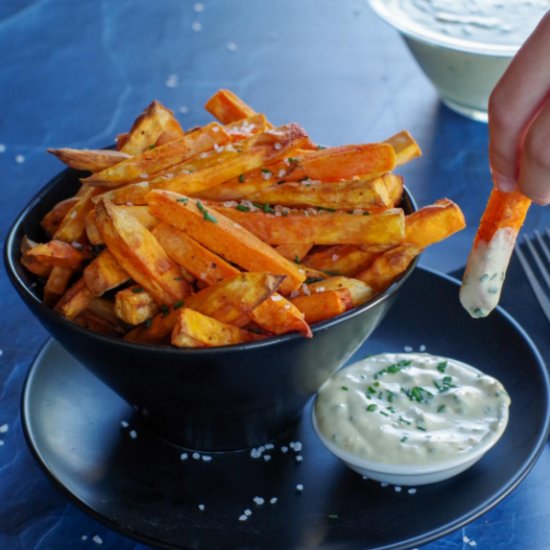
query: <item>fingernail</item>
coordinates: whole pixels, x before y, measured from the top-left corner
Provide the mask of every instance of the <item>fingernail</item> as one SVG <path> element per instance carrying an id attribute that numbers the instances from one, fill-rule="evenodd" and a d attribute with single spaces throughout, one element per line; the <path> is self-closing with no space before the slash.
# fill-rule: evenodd
<path id="1" fill-rule="evenodd" d="M 516 183 L 511 180 L 493 171 L 492 177 L 494 183 L 499 190 L 503 192 L 508 193 L 516 190 Z"/>

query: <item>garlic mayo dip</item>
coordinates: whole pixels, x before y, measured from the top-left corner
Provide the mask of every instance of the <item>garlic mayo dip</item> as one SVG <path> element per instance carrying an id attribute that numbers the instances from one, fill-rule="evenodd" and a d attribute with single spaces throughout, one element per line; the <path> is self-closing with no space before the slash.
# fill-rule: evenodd
<path id="1" fill-rule="evenodd" d="M 499 381 L 464 363 L 453 359 L 422 353 L 387 353 L 369 357 L 339 371 L 324 384 L 318 392 L 314 412 L 317 429 L 333 445 L 359 458 L 389 465 L 404 465 L 423 466 L 449 461 L 476 452 L 480 447 L 491 446 L 502 434 L 507 424 L 510 398 Z"/>

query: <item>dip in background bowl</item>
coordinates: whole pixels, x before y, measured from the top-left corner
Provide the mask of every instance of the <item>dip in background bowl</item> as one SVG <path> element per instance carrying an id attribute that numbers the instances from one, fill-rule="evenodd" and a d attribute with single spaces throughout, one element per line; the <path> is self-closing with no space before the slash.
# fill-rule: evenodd
<path id="1" fill-rule="evenodd" d="M 453 110 L 475 120 L 486 122 L 488 101 L 491 92 L 519 48 L 525 41 L 542 17 L 550 8 L 550 0 L 469 0 L 462 2 L 447 0 L 369 0 L 372 9 L 383 19 L 399 31 L 421 69 L 437 89 L 442 101 Z"/>

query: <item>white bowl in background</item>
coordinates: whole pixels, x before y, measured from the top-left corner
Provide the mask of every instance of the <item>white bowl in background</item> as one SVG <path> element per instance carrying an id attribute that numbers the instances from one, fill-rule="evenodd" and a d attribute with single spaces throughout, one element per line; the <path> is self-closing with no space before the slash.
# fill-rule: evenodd
<path id="1" fill-rule="evenodd" d="M 538 5 L 533 7 L 529 19 L 522 27 L 522 36 L 510 37 L 509 44 L 502 40 L 495 40 L 492 44 L 485 36 L 483 41 L 465 35 L 461 37 L 449 35 L 430 27 L 425 21 L 420 21 L 406 15 L 400 6 L 406 4 L 414 5 L 412 0 L 368 0 L 375 13 L 400 32 L 406 44 L 422 70 L 436 88 L 442 100 L 447 106 L 463 115 L 476 120 L 486 122 L 488 102 L 491 92 L 529 32 L 533 29 L 537 19 L 544 13 Z M 415 10 L 423 2 L 415 2 Z M 511 9 L 505 6 L 501 9 Z"/>

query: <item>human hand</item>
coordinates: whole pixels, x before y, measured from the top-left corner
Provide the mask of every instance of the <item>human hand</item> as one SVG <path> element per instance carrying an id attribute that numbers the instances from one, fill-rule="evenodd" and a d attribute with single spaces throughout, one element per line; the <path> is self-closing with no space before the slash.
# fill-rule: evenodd
<path id="1" fill-rule="evenodd" d="M 535 202 L 541 204 L 550 204 L 550 12 L 548 12 L 514 58 L 506 71 L 495 87 L 489 101 L 489 158 L 494 184 L 503 191 L 510 191 L 517 189 Z"/>

